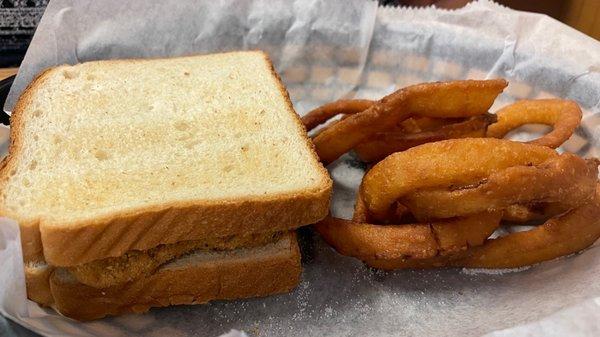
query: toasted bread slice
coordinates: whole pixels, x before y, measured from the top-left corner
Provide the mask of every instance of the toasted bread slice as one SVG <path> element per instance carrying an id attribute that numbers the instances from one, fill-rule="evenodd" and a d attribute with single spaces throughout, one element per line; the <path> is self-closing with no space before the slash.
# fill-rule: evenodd
<path id="1" fill-rule="evenodd" d="M 167 59 L 98 61 L 49 69 L 34 80 L 20 98 L 11 117 L 11 143 L 8 156 L 0 172 L 0 214 L 18 220 L 28 239 L 23 242 L 26 261 L 40 259 L 42 246 L 44 259 L 54 266 L 72 266 L 103 258 L 119 256 L 130 250 L 146 250 L 158 245 L 187 240 L 262 232 L 284 231 L 315 222 L 327 214 L 332 181 L 320 163 L 286 92 L 266 55 L 261 52 L 233 52 L 228 53 Z"/>
<path id="2" fill-rule="evenodd" d="M 99 289 L 79 283 L 66 268 L 58 268 L 50 275 L 50 286 L 55 309 L 64 315 L 79 320 L 89 320 L 101 318 L 108 315 L 115 315 L 132 312 L 146 312 L 149 308 L 183 304 L 199 304 L 214 300 L 227 300 L 254 297 L 260 297 L 290 291 L 298 284 L 301 272 L 300 255 L 295 233 L 290 232 L 276 242 L 255 248 L 248 248 L 219 252 L 198 252 L 180 258 L 162 267 L 150 276 L 141 278 L 122 286 Z"/>

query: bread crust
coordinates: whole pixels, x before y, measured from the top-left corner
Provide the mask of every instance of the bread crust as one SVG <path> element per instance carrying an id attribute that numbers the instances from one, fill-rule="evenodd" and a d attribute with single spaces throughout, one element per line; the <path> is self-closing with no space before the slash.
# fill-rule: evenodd
<path id="1" fill-rule="evenodd" d="M 96 219 L 73 226 L 48 226 L 40 225 L 44 256 L 48 263 L 55 266 L 73 266 L 108 257 L 118 257 L 130 250 L 146 250 L 161 244 L 168 244 L 186 240 L 197 240 L 209 237 L 217 237 L 265 232 L 287 231 L 319 221 L 327 214 L 329 203 L 329 191 L 320 191 L 316 193 L 297 194 L 293 196 L 262 200 L 239 200 L 215 204 L 203 203 L 188 205 L 177 205 L 163 209 L 146 209 L 105 219 Z"/>
<path id="2" fill-rule="evenodd" d="M 324 167 L 319 161 L 313 146 L 298 116 L 294 111 L 288 94 L 267 55 L 261 52 L 269 66 L 287 103 L 287 110 L 293 115 L 300 133 L 311 150 L 314 164 L 312 168 L 320 171 L 322 178 L 319 186 L 310 190 L 268 196 L 215 200 L 198 200 L 150 206 L 133 210 L 123 210 L 95 219 L 75 219 L 67 223 L 53 223 L 47 219 L 37 219 L 33 221 L 18 221 L 24 234 L 22 239 L 25 261 L 38 261 L 42 259 L 55 266 L 72 266 L 104 258 L 120 256 L 129 250 L 146 250 L 161 244 L 174 243 L 183 239 L 192 240 L 204 238 L 263 232 L 285 231 L 317 222 L 327 215 L 332 186 L 332 181 Z M 0 190 L 4 186 L 22 148 L 22 130 L 26 117 L 26 107 L 31 101 L 31 95 L 57 67 L 46 70 L 36 77 L 23 93 L 16 104 L 11 119 L 11 140 L 5 166 L 0 169 Z M 0 214 L 11 217 L 11 213 L 1 203 Z M 137 60 L 114 60 L 113 62 L 134 62 Z"/>
<path id="3" fill-rule="evenodd" d="M 65 316 L 83 321 L 97 319 L 110 315 L 117 315 L 127 313 L 139 313 L 147 311 L 152 307 L 159 307 L 183 304 L 200 304 L 215 300 L 228 300 L 253 297 L 261 297 L 290 291 L 299 283 L 301 271 L 300 254 L 294 232 L 290 234 L 287 247 L 275 253 L 259 255 L 243 255 L 230 259 L 207 260 L 191 265 L 167 265 L 151 276 L 139 279 L 122 286 L 99 289 L 87 286 L 77 282 L 68 275 L 68 271 L 62 268 L 56 269 L 50 278 L 50 286 L 53 297 L 55 309 Z"/>
<path id="4" fill-rule="evenodd" d="M 26 88 L 23 93 L 19 98 L 13 110 L 19 112 L 11 114 L 10 119 L 10 139 L 8 151 L 8 155 L 5 157 L 0 165 L 0 191 L 3 191 L 11 171 L 15 165 L 14 163 L 22 146 L 22 132 L 21 132 L 23 116 L 22 112 L 26 105 L 30 103 L 32 99 L 31 96 L 32 92 L 45 81 L 52 68 L 44 70 L 36 76 Z M 19 223 L 23 256 L 25 263 L 43 261 L 43 250 L 39 228 L 39 224 L 30 222 L 24 223 L 13 218 Z M 0 199 L 0 215 L 11 217 L 4 207 L 4 194 Z"/>
<path id="5" fill-rule="evenodd" d="M 37 265 L 25 264 L 25 276 L 27 295 L 29 299 L 36 302 L 42 306 L 50 306 L 53 302 L 53 298 L 51 293 L 49 281 L 53 268 L 47 265 L 35 266 Z"/>

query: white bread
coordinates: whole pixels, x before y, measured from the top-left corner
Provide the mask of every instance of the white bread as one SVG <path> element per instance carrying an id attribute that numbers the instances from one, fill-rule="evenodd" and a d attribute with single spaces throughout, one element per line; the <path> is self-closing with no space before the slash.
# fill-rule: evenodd
<path id="1" fill-rule="evenodd" d="M 229 53 L 168 59 L 99 61 L 53 68 L 42 73 L 21 96 L 11 118 L 11 144 L 0 174 L 0 214 L 18 220 L 22 230 L 25 261 L 45 260 L 56 266 L 72 266 L 103 258 L 119 256 L 130 250 L 145 250 L 156 246 L 180 241 L 249 233 L 283 231 L 316 222 L 327 214 L 332 181 L 320 163 L 286 92 L 266 55 L 261 52 L 234 52 Z"/>
<path id="2" fill-rule="evenodd" d="M 162 267 L 150 276 L 139 279 L 123 286 L 98 289 L 78 283 L 66 268 L 58 268 L 50 275 L 50 286 L 54 302 L 53 307 L 63 315 L 79 320 L 89 320 L 131 312 L 145 312 L 151 307 L 157 307 L 182 304 L 199 304 L 214 300 L 226 300 L 253 297 L 260 297 L 278 293 L 288 292 L 298 284 L 301 272 L 300 255 L 295 233 L 289 232 L 278 241 L 258 248 L 247 248 L 224 252 L 198 252 L 178 259 Z"/>

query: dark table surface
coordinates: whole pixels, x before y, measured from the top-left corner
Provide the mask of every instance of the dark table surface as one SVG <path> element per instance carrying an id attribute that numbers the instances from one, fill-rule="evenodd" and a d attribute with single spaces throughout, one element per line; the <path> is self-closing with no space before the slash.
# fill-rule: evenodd
<path id="1" fill-rule="evenodd" d="M 24 337 L 35 337 L 39 336 L 39 335 L 13 322 L 1 315 L 0 316 L 0 336 L 3 337 L 13 336 Z"/>

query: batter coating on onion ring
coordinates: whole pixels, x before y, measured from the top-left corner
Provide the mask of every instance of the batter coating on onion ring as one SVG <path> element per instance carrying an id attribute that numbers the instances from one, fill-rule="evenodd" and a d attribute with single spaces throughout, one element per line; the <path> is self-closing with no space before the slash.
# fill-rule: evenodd
<path id="1" fill-rule="evenodd" d="M 417 219 L 422 220 L 446 218 L 488 211 L 505 209 L 511 205 L 531 202 L 542 203 L 559 203 L 564 206 L 578 206 L 592 196 L 598 173 L 598 160 L 593 159 L 585 160 L 572 154 L 566 153 L 550 159 L 537 166 L 514 166 L 492 174 L 483 180 L 469 186 L 461 186 L 450 190 L 444 187 L 426 190 L 416 191 L 401 199 L 401 203 L 407 207 Z"/>
<path id="2" fill-rule="evenodd" d="M 493 173 L 513 166 L 526 165 L 539 165 L 549 159 L 559 155 L 551 148 L 492 138 L 468 138 L 466 139 L 456 139 L 424 144 L 405 151 L 392 154 L 377 164 L 364 176 L 361 188 L 362 195 L 369 211 L 375 219 L 382 221 L 389 217 L 392 206 L 396 201 L 414 191 L 442 186 L 464 186 L 481 180 Z"/>
<path id="3" fill-rule="evenodd" d="M 487 129 L 490 124 L 496 121 L 496 115 L 486 113 L 482 115 L 471 117 L 464 121 L 442 125 L 430 131 L 422 131 L 414 133 L 408 133 L 400 131 L 388 131 L 375 134 L 366 141 L 356 146 L 354 150 L 362 161 L 367 162 L 372 162 L 380 160 L 393 153 L 403 151 L 422 144 L 437 141 L 449 139 L 484 137 Z"/>
<path id="4" fill-rule="evenodd" d="M 547 147 L 495 139 L 456 139 L 422 145 L 394 155 L 375 165 L 365 176 L 358 197 L 353 221 L 329 217 L 314 227 L 326 241 L 342 254 L 357 257 L 374 267 L 387 269 L 406 268 L 424 268 L 446 266 L 464 266 L 490 268 L 515 267 L 543 261 L 584 249 L 600 235 L 600 220 L 590 218 L 589 213 L 600 216 L 600 207 L 592 212 L 591 207 L 599 206 L 596 187 L 598 171 L 598 159 L 584 160 L 571 154 L 559 154 Z M 541 226 L 524 234 L 516 233 L 497 239 L 488 239 L 498 227 L 506 209 L 514 213 L 514 206 L 533 203 L 552 205 L 550 212 L 567 211 L 549 219 Z M 398 209 L 406 210 L 427 222 L 398 224 L 392 220 Z M 391 192 L 385 199 L 374 200 L 385 206 L 386 211 L 380 214 L 374 213 L 366 197 L 367 192 L 383 194 Z M 571 238 L 566 238 L 562 226 L 579 226 L 582 232 L 573 233 Z M 520 250 L 526 252 L 526 257 L 510 255 Z M 579 224 L 580 219 L 591 222 L 590 226 Z M 421 165 L 432 165 L 426 173 Z M 443 189 L 454 184 L 453 189 Z"/>
<path id="5" fill-rule="evenodd" d="M 445 255 L 465 250 L 472 246 L 480 245 L 499 227 L 501 212 L 491 213 L 487 212 L 471 216 L 437 221 L 436 222 L 394 225 L 379 225 L 335 218 L 329 216 L 314 226 L 328 244 L 334 247 L 341 254 L 365 260 L 374 259 L 425 259 L 440 255 Z"/>
<path id="6" fill-rule="evenodd" d="M 542 99 L 538 100 L 522 100 L 503 108 L 497 112 L 498 121 L 488 127 L 487 133 L 486 137 L 500 138 L 504 137 L 507 133 L 523 125 L 530 124 L 545 124 L 553 127 L 553 130 L 540 138 L 527 142 L 531 144 L 546 146 L 554 148 L 558 147 L 566 141 L 571 136 L 581 120 L 582 116 L 582 112 L 577 103 L 571 100 L 551 99 Z"/>
<path id="7" fill-rule="evenodd" d="M 593 198 L 583 205 L 568 212 L 563 215 L 551 218 L 542 225 L 528 231 L 512 233 L 502 237 L 488 240 L 482 245 L 471 248 L 453 255 L 435 257 L 427 259 L 372 259 L 364 261 L 369 265 L 376 268 L 392 270 L 409 268 L 413 269 L 445 267 L 496 268 L 515 268 L 535 264 L 578 252 L 592 245 L 600 236 L 600 184 L 597 183 Z"/>
<path id="8" fill-rule="evenodd" d="M 478 81 L 472 80 L 421 84 L 407 87 L 399 90 L 381 99 L 364 111 L 352 115 L 325 129 L 313 139 L 317 153 L 324 164 L 330 163 L 374 134 L 391 128 L 410 117 L 417 116 L 446 118 L 469 117 L 486 113 L 496 98 L 508 84 L 504 79 Z"/>
<path id="9" fill-rule="evenodd" d="M 351 100 L 340 100 L 329 103 L 312 110 L 301 118 L 303 123 L 308 131 L 309 131 L 321 124 L 338 115 L 345 115 L 354 114 L 365 110 L 373 105 L 376 101 L 368 100 L 353 99 Z"/>
<path id="10" fill-rule="evenodd" d="M 455 138 L 484 137 L 488 126 L 497 120 L 494 114 L 485 113 L 481 115 L 466 118 L 446 118 L 412 117 L 401 122 L 389 130 L 372 135 L 368 140 L 356 146 L 355 151 L 361 160 L 365 162 L 372 162 L 377 161 L 392 153 L 405 150 L 424 143 Z M 339 100 L 324 105 L 311 111 L 302 118 L 303 123 L 308 131 L 338 115 L 343 115 L 342 120 L 349 117 L 349 115 L 362 112 L 376 102 L 369 100 Z M 325 128 L 330 127 L 341 121 L 336 119 Z M 314 137 L 324 131 L 320 130 Z"/>
<path id="11" fill-rule="evenodd" d="M 486 112 L 496 96 L 503 90 L 506 81 L 463 81 L 417 85 L 399 90 L 377 102 L 365 100 L 345 100 L 331 103 L 313 111 L 304 119 L 308 130 L 341 113 L 342 119 L 331 123 L 314 136 L 315 147 L 325 165 L 353 148 L 364 162 L 374 162 L 385 157 L 364 176 L 358 195 L 353 220 L 347 220 L 328 217 L 314 226 L 324 239 L 340 253 L 361 259 L 373 267 L 386 269 L 448 267 L 508 268 L 533 264 L 582 250 L 600 238 L 600 185 L 598 181 L 598 159 L 585 160 L 568 153 L 560 155 L 553 150 L 569 138 L 581 120 L 581 111 L 575 102 L 564 100 L 531 100 L 518 102 L 499 110 L 497 123 Z M 541 138 L 525 143 L 497 139 L 523 124 L 545 124 L 553 126 L 553 130 Z M 535 229 L 491 239 L 491 234 L 501 225 L 501 220 L 520 222 L 547 220 Z"/>

